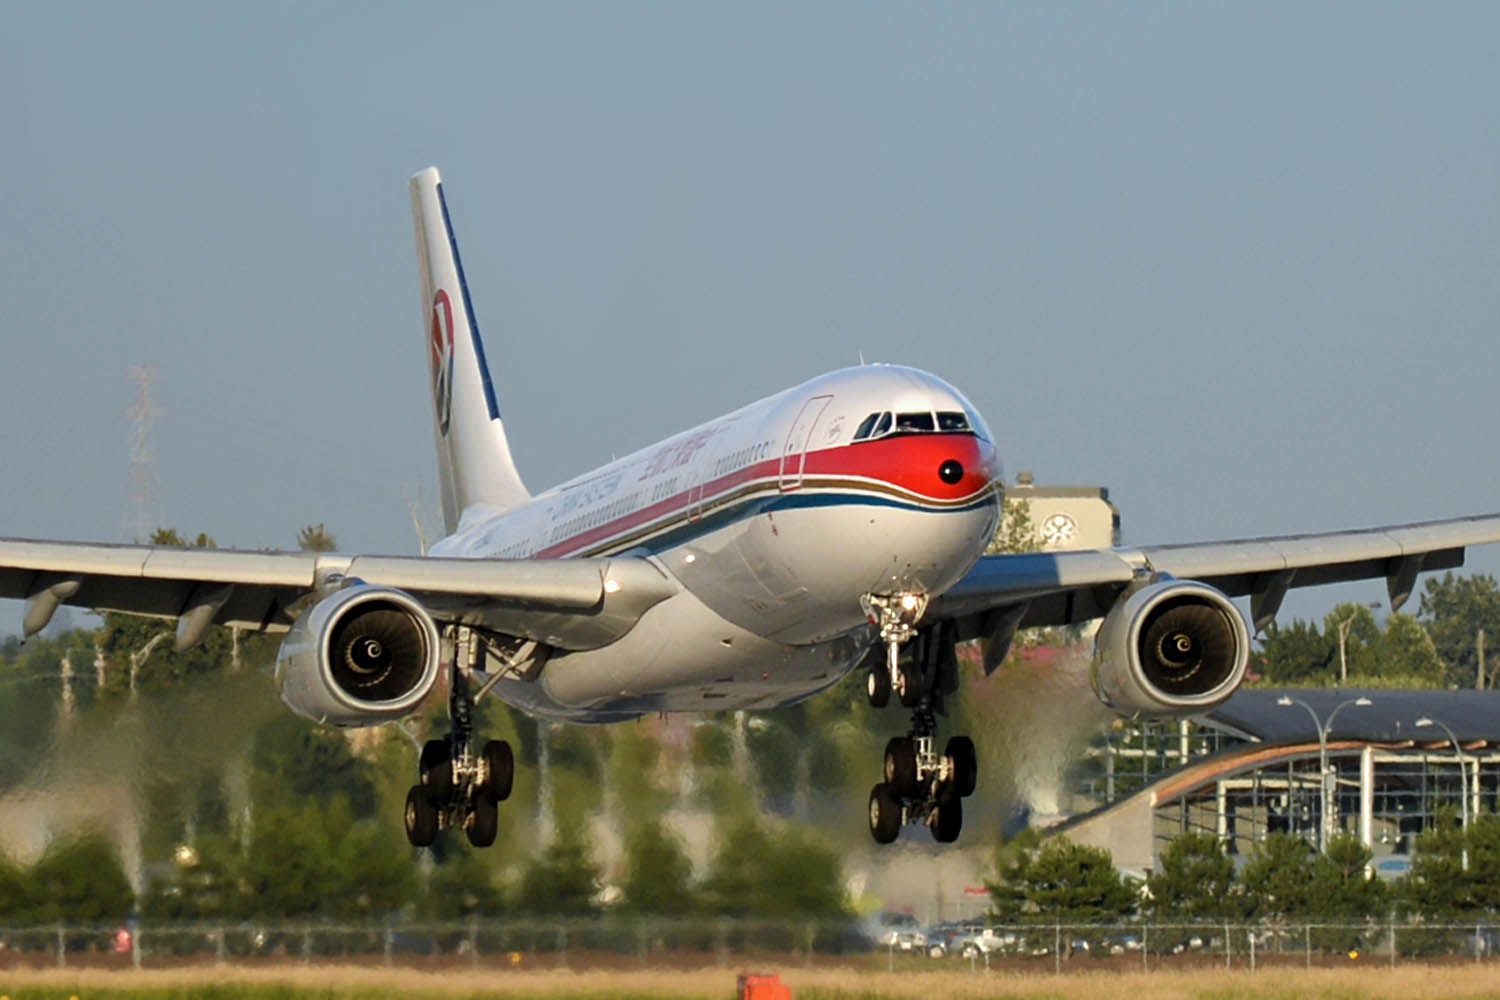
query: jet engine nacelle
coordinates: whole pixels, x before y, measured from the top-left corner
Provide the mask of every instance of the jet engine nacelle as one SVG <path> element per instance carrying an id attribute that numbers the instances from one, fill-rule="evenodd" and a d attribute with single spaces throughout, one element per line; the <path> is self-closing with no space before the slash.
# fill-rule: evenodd
<path id="1" fill-rule="evenodd" d="M 1157 717 L 1178 717 L 1202 713 L 1226 701 L 1242 683 L 1248 664 L 1251 638 L 1242 615 L 1224 594 L 1208 585 L 1192 581 L 1167 580 L 1150 584 L 1124 595 L 1107 614 L 1097 634 L 1091 676 L 1093 687 L 1100 700 L 1121 714 Z"/>
<path id="2" fill-rule="evenodd" d="M 438 679 L 440 643 L 437 628 L 428 612 L 410 595 L 395 589 L 355 584 L 326 597 L 297 619 L 278 651 L 276 674 L 283 700 L 294 711 L 317 722 L 349 727 L 375 725 L 403 717 L 417 708 Z"/>

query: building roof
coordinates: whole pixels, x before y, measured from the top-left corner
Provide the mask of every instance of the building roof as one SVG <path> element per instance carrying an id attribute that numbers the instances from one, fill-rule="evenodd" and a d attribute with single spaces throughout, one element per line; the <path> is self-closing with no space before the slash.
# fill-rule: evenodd
<path id="1" fill-rule="evenodd" d="M 1382 743 L 1413 741 L 1419 743 L 1448 743 L 1448 736 L 1440 726 L 1415 727 L 1416 720 L 1425 717 L 1448 726 L 1460 741 L 1500 743 L 1500 691 L 1331 688 L 1323 689 L 1243 689 L 1205 717 L 1205 721 L 1269 744 L 1295 743 L 1318 740 L 1318 729 L 1308 711 L 1299 704 L 1281 705 L 1277 700 L 1286 697 L 1308 703 L 1323 725 L 1339 703 L 1365 697 L 1371 702 L 1368 706 L 1350 704 L 1340 710 L 1328 734 L 1329 739 Z"/>

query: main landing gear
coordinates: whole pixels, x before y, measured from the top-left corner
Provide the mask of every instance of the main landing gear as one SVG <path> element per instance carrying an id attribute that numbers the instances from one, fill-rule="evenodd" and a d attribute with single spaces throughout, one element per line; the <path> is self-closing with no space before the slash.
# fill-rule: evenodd
<path id="1" fill-rule="evenodd" d="M 919 631 L 916 625 L 927 605 L 924 595 L 908 593 L 888 596 L 868 594 L 862 603 L 871 622 L 879 627 L 885 655 L 880 657 L 878 647 L 870 652 L 866 681 L 867 696 L 872 706 L 884 708 L 894 690 L 903 706 L 912 709 L 908 735 L 890 739 L 884 753 L 884 780 L 872 788 L 869 803 L 869 830 L 878 844 L 893 843 L 904 825 L 925 822 L 938 842 L 951 843 L 957 839 L 963 824 L 962 799 L 972 794 L 977 784 L 977 757 L 973 741 L 964 735 L 948 738 L 941 755 L 937 753 L 937 713 L 943 711 L 943 696 L 958 691 L 957 665 L 951 624 L 937 623 Z"/>
<path id="2" fill-rule="evenodd" d="M 498 807 L 511 793 L 515 769 L 513 751 L 506 740 L 489 740 L 476 750 L 472 721 L 475 698 L 470 689 L 466 670 L 461 668 L 473 655 L 472 637 L 461 636 L 455 644 L 455 654 L 450 668 L 448 708 L 452 729 L 445 738 L 427 740 L 419 757 L 419 783 L 410 788 L 405 805 L 405 828 L 409 842 L 415 847 L 431 846 L 440 830 L 461 826 L 474 847 L 488 847 L 494 843 L 498 829 Z"/>

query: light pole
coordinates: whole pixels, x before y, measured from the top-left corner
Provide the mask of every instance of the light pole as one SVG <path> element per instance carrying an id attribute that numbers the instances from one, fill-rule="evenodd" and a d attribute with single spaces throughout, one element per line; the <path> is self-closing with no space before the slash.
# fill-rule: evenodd
<path id="1" fill-rule="evenodd" d="M 1461 776 L 1461 822 L 1465 837 L 1461 853 L 1461 864 L 1464 871 L 1468 870 L 1468 854 L 1466 836 L 1469 819 L 1469 792 L 1467 759 L 1456 736 L 1449 726 L 1439 720 L 1428 717 L 1422 717 L 1415 721 L 1415 727 L 1424 728 L 1436 725 L 1446 733 L 1453 746 L 1459 761 Z"/>
<path id="2" fill-rule="evenodd" d="M 1371 700 L 1364 696 L 1339 702 L 1329 714 L 1326 721 L 1321 721 L 1313 707 L 1303 700 L 1284 695 L 1277 699 L 1277 705 L 1282 706 L 1298 705 L 1308 712 L 1313 720 L 1318 735 L 1320 752 L 1320 804 L 1318 848 L 1320 853 L 1326 852 L 1328 824 L 1328 783 L 1327 738 L 1335 719 L 1341 710 L 1348 706 L 1364 707 L 1371 705 Z"/>

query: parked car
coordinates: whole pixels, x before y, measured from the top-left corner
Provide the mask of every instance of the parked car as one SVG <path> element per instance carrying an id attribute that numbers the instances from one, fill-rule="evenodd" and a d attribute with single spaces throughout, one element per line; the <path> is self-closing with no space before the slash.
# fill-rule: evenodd
<path id="1" fill-rule="evenodd" d="M 860 933 L 876 949 L 912 950 L 919 935 L 922 939 L 921 948 L 926 948 L 926 936 L 921 930 L 915 918 L 911 914 L 883 911 L 864 920 Z"/>
<path id="2" fill-rule="evenodd" d="M 955 952 L 965 958 L 973 958 L 1012 952 L 1020 947 L 1021 942 L 1015 933 L 1007 931 L 997 931 L 992 928 L 985 927 L 956 939 L 949 945 L 950 953 Z"/>

